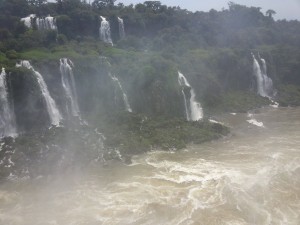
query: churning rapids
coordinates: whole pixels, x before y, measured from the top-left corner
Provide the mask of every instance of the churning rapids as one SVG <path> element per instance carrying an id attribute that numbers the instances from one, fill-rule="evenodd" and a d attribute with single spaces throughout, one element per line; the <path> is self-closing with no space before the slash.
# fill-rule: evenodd
<path id="1" fill-rule="evenodd" d="M 113 162 L 104 167 L 93 168 L 85 172 L 75 173 L 66 177 L 58 178 L 51 177 L 19 181 L 8 181 L 0 186 L 0 224 L 13 225 L 84 225 L 107 224 L 112 225 L 123 224 L 176 225 L 197 224 L 201 225 L 226 224 L 235 225 L 239 224 L 264 225 L 298 225 L 300 220 L 300 108 L 268 108 L 252 114 L 251 119 L 263 123 L 263 127 L 247 122 L 249 115 L 245 114 L 229 114 L 216 119 L 223 122 L 232 128 L 232 136 L 224 139 L 197 146 L 191 146 L 185 150 L 174 152 L 155 151 L 134 157 L 131 165 Z"/>

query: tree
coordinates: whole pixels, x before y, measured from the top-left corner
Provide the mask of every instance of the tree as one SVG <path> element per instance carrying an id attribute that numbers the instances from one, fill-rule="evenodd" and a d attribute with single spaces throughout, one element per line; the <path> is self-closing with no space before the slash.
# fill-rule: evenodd
<path id="1" fill-rule="evenodd" d="M 43 4 L 47 3 L 47 0 L 27 0 L 28 4 L 34 6 L 41 6 Z"/>
<path id="2" fill-rule="evenodd" d="M 159 1 L 145 1 L 144 4 L 147 8 L 150 8 L 155 11 L 160 9 L 161 5 L 161 2 Z"/>
<path id="3" fill-rule="evenodd" d="M 100 9 L 108 7 L 108 8 L 112 8 L 114 6 L 114 2 L 117 0 L 94 0 L 92 4 L 93 7 Z"/>
<path id="4" fill-rule="evenodd" d="M 277 14 L 276 13 L 274 10 L 270 9 L 266 11 L 266 16 L 269 16 L 267 17 L 272 18 L 273 14 Z"/>
<path id="5" fill-rule="evenodd" d="M 30 8 L 27 2 L 27 0 L 0 0 L 0 15 L 2 16 L 6 15 L 11 16 L 25 17 L 26 16 L 30 13 Z"/>

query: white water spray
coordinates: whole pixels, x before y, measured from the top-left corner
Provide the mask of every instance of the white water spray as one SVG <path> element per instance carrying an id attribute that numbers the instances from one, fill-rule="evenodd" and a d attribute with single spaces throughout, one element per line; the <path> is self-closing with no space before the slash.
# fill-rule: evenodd
<path id="1" fill-rule="evenodd" d="M 124 22 L 122 18 L 118 17 L 119 29 L 119 33 L 120 39 L 126 38 L 125 37 L 125 31 Z"/>
<path id="2" fill-rule="evenodd" d="M 31 28 L 32 28 L 32 19 L 36 17 L 36 15 L 34 14 L 30 14 L 29 16 L 22 18 L 21 19 L 21 20 L 24 24 L 26 27 Z"/>
<path id="3" fill-rule="evenodd" d="M 109 75 L 113 81 L 114 82 L 116 83 L 122 93 L 122 95 L 124 103 L 126 110 L 126 111 L 131 112 L 132 112 L 132 110 L 128 100 L 128 98 L 125 92 L 124 91 L 122 86 L 120 82 L 117 77 L 116 77 L 110 73 L 109 74 Z"/>
<path id="4" fill-rule="evenodd" d="M 104 17 L 100 16 L 101 20 L 101 23 L 99 31 L 100 36 L 101 40 L 112 45 L 113 45 L 113 43 L 111 37 L 110 25 L 108 21 Z"/>
<path id="5" fill-rule="evenodd" d="M 35 70 L 34 69 L 30 63 L 30 62 L 26 60 L 22 60 L 19 64 L 17 62 L 16 66 L 19 67 L 24 67 L 32 71 L 36 78 L 41 91 L 46 103 L 47 110 L 51 121 L 51 124 L 55 125 L 59 125 L 59 124 L 62 119 L 62 117 L 53 98 L 51 97 L 46 84 L 41 74 Z"/>
<path id="6" fill-rule="evenodd" d="M 268 77 L 267 73 L 267 69 L 266 62 L 264 59 L 259 56 L 259 58 L 262 63 L 262 69 L 259 63 L 255 57 L 253 53 L 252 52 L 253 62 L 253 71 L 257 81 L 257 92 L 260 96 L 264 97 L 268 97 L 270 100 L 273 95 L 273 84 L 272 79 Z"/>
<path id="7" fill-rule="evenodd" d="M 55 18 L 50 16 L 49 14 L 47 17 L 43 18 L 38 18 L 36 19 L 36 23 L 38 30 L 57 30 L 56 21 L 56 19 Z"/>
<path id="8" fill-rule="evenodd" d="M 60 61 L 60 70 L 62 81 L 62 85 L 64 89 L 68 102 L 67 108 L 68 110 L 69 115 L 71 115 L 75 117 L 80 117 L 80 112 L 78 104 L 77 94 L 75 81 L 72 68 L 74 66 L 73 62 L 69 59 L 65 58 L 61 58 Z"/>
<path id="9" fill-rule="evenodd" d="M 178 71 L 178 80 L 179 84 L 183 89 L 182 88 L 182 92 L 184 99 L 186 115 L 188 121 L 197 121 L 202 119 L 203 117 L 203 110 L 200 103 L 196 101 L 196 95 L 194 90 L 188 82 L 187 80 L 182 73 Z M 187 99 L 186 94 L 185 95 L 184 88 L 186 87 L 190 89 L 190 99 L 188 103 Z M 189 104 L 189 108 L 188 106 Z"/>
<path id="10" fill-rule="evenodd" d="M 0 137 L 5 137 L 10 136 L 14 137 L 17 136 L 14 111 L 13 110 L 9 103 L 9 98 L 7 90 L 6 73 L 4 68 L 3 67 L 0 76 Z"/>

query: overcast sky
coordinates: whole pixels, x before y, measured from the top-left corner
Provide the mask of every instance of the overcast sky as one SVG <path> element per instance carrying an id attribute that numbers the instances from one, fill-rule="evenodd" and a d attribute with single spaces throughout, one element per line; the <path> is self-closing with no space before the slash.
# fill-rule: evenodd
<path id="1" fill-rule="evenodd" d="M 187 9 L 191 11 L 208 11 L 213 8 L 217 10 L 221 10 L 223 8 L 227 9 L 227 2 L 232 1 L 238 4 L 250 6 L 261 7 L 263 13 L 269 9 L 273 9 L 277 14 L 273 17 L 276 19 L 282 19 L 293 20 L 295 19 L 300 20 L 300 0 L 161 0 L 160 3 L 170 6 L 179 6 L 184 9 Z M 121 0 L 116 2 L 121 2 L 127 5 L 132 3 L 134 4 L 144 2 L 144 0 Z"/>

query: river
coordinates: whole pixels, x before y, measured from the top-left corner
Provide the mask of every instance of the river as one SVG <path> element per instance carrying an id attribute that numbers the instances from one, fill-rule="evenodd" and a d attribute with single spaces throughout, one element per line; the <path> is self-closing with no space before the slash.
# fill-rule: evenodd
<path id="1" fill-rule="evenodd" d="M 239 225 L 300 225 L 300 108 L 265 108 L 249 114 L 230 114 L 214 119 L 222 122 L 231 127 L 232 135 L 223 139 L 199 145 L 191 145 L 187 149 L 175 152 L 155 151 L 134 157 L 131 164 L 127 165 L 117 162 L 110 163 L 105 167 L 101 166 L 91 168 L 87 171 L 76 171 L 68 176 L 52 177 L 19 181 L 8 181 L 0 186 L 0 224 L 7 225 L 124 225 L 131 224 L 166 225 Z"/>

